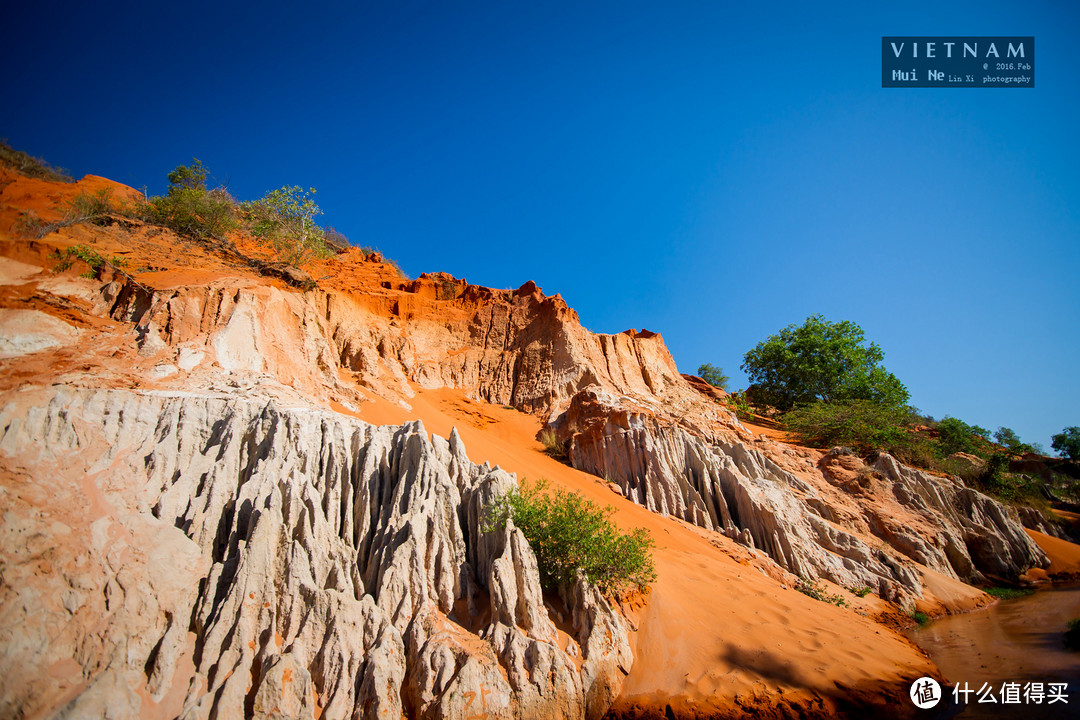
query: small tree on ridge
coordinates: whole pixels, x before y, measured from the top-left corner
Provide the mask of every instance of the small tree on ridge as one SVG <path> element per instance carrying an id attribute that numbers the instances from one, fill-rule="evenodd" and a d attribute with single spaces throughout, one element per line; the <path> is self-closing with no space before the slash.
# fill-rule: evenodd
<path id="1" fill-rule="evenodd" d="M 714 366 L 709 363 L 706 363 L 699 366 L 697 374 L 703 379 L 711 385 L 720 389 L 727 390 L 727 384 L 730 379 L 723 371 L 720 367 Z"/>
<path id="2" fill-rule="evenodd" d="M 315 223 L 314 217 L 323 213 L 312 198 L 316 191 L 313 187 L 305 191 L 299 186 L 285 186 L 268 193 L 260 200 L 244 204 L 244 210 L 248 212 L 253 222 L 251 231 L 254 236 L 271 240 L 280 259 L 285 262 L 297 266 L 314 259 L 325 257 L 331 254 L 324 241 L 324 230 Z"/>
<path id="3" fill-rule="evenodd" d="M 784 412 L 798 405 L 819 401 L 832 402 L 855 400 L 866 400 L 888 406 L 905 406 L 910 397 L 904 385 L 892 374 L 878 364 L 884 359 L 880 347 L 873 343 L 866 344 L 862 327 L 851 321 L 832 322 L 819 315 L 811 315 L 801 326 L 791 325 L 763 341 L 746 353 L 742 367 L 753 384 L 753 394 L 756 401 L 769 404 Z"/>

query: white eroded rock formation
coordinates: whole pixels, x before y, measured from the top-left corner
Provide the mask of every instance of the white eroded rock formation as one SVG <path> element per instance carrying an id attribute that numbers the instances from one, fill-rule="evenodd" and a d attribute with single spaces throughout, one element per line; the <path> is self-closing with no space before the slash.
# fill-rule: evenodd
<path id="1" fill-rule="evenodd" d="M 457 435 L 429 440 L 421 423 L 379 427 L 306 406 L 289 407 L 254 398 L 55 387 L 9 392 L 0 400 L 0 467 L 5 476 L 0 601 L 0 678 L 0 717 L 360 718 L 440 717 L 598 717 L 607 709 L 632 661 L 625 622 L 596 591 L 582 584 L 563 591 L 570 617 L 556 627 L 545 604 L 532 551 L 512 523 L 503 532 L 482 533 L 483 508 L 516 481 L 500 469 L 470 462 Z"/>

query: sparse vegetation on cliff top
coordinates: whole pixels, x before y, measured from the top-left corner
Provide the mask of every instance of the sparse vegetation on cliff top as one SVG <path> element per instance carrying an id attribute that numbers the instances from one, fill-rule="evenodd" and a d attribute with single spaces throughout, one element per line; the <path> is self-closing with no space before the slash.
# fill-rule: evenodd
<path id="1" fill-rule="evenodd" d="M 10 167 L 23 174 L 31 177 L 60 182 L 73 182 L 72 178 L 66 169 L 55 167 L 44 160 L 12 148 L 4 141 L 0 141 L 0 164 Z"/>
<path id="2" fill-rule="evenodd" d="M 196 240 L 226 241 L 230 233 L 239 231 L 269 243 L 279 261 L 298 267 L 312 260 L 326 259 L 351 247 L 348 238 L 337 229 L 320 227 L 313 219 L 323 212 L 313 201 L 314 188 L 304 190 L 298 186 L 286 186 L 268 193 L 258 200 L 240 203 L 223 186 L 209 187 L 210 173 L 200 160 L 195 157 L 189 165 L 179 165 L 168 174 L 169 188 L 164 196 L 140 197 L 137 201 L 117 200 L 109 187 L 92 193 L 82 192 L 60 205 L 60 219 L 48 223 L 33 211 L 24 211 L 13 228 L 20 236 L 39 239 L 62 228 L 87 223 L 106 225 L 126 217 L 162 227 Z M 0 143 L 0 163 L 28 176 L 54 181 L 72 182 L 67 174 L 39 159 Z M 378 260 L 390 266 L 403 278 L 408 278 L 395 262 L 380 256 Z"/>

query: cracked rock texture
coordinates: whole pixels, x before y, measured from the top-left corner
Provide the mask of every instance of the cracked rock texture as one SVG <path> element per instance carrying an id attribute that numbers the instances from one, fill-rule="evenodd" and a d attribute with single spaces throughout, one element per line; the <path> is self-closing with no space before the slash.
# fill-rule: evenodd
<path id="1" fill-rule="evenodd" d="M 485 534 L 480 527 L 485 504 L 516 483 L 505 471 L 470 462 L 458 437 L 428 439 L 421 423 L 378 427 L 324 411 L 248 398 L 59 388 L 4 394 L 0 415 L 0 456 L 5 477 L 0 609 L 1 675 L 0 714 L 5 717 L 359 718 L 440 717 L 598 717 L 609 707 L 631 662 L 625 621 L 597 594 L 583 584 L 565 591 L 572 635 L 560 634 L 545 605 L 533 554 L 517 528 Z"/>

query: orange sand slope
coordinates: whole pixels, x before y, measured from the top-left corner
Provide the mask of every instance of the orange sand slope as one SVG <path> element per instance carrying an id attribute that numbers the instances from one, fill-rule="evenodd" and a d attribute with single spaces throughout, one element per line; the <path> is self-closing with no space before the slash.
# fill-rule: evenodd
<path id="1" fill-rule="evenodd" d="M 1080 545 L 1056 538 L 1034 530 L 1026 529 L 1027 533 L 1042 549 L 1052 562 L 1045 572 L 1051 576 L 1059 575 L 1070 576 L 1074 575 L 1080 577 Z"/>
<path id="2" fill-rule="evenodd" d="M 489 461 L 528 479 L 547 478 L 557 486 L 580 492 L 591 500 L 618 508 L 614 519 L 625 528 L 646 527 L 656 541 L 655 559 L 659 576 L 639 616 L 634 665 L 613 713 L 633 715 L 672 706 L 682 715 L 710 715 L 743 711 L 752 714 L 780 704 L 792 713 L 832 714 L 853 700 L 886 703 L 911 679 L 938 672 L 921 651 L 906 639 L 849 608 L 842 609 L 808 597 L 765 575 L 750 552 L 724 537 L 651 512 L 613 493 L 599 478 L 577 471 L 546 456 L 535 437 L 540 428 L 540 420 L 519 412 L 466 399 L 462 393 L 444 389 L 420 392 L 410 400 L 411 412 L 379 399 L 361 406 L 360 417 L 372 423 L 395 423 L 420 418 L 428 431 L 445 437 L 456 426 L 473 461 Z M 853 605 L 861 601 L 834 587 L 832 591 L 846 594 Z"/>

